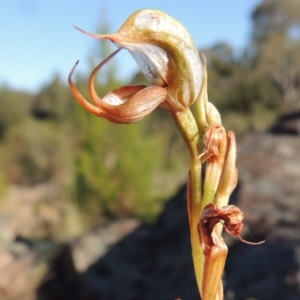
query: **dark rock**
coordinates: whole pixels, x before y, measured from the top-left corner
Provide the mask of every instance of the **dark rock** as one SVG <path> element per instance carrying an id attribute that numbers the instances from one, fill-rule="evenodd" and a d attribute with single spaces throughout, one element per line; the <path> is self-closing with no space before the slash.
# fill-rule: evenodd
<path id="1" fill-rule="evenodd" d="M 264 244 L 255 246 L 244 244 L 234 237 L 223 236 L 229 247 L 229 251 L 224 278 L 226 299 L 242 300 L 249 299 L 267 300 L 271 299 L 293 300 L 300 299 L 300 229 L 300 183 L 300 139 L 294 136 L 265 134 L 254 134 L 246 136 L 238 141 L 238 156 L 239 184 L 231 199 L 232 203 L 239 206 L 245 215 L 243 238 L 252 242 L 267 240 Z M 192 263 L 186 204 L 185 187 L 183 187 L 174 198 L 169 201 L 164 211 L 154 225 L 140 227 L 112 246 L 108 252 L 88 268 L 74 283 L 82 286 L 81 297 L 72 299 L 96 300 L 100 299 L 111 300 L 130 300 L 147 299 L 172 300 L 178 297 L 184 300 L 199 299 Z M 47 285 L 42 285 L 39 290 L 47 295 Z M 66 299 L 70 299 L 68 292 L 64 291 Z M 58 297 L 44 299 L 64 299 Z"/>
<path id="2" fill-rule="evenodd" d="M 85 285 L 90 292 L 87 299 L 160 299 L 174 299 L 177 297 L 184 299 L 193 299 L 197 298 L 198 293 L 192 267 L 192 263 L 186 205 L 186 192 L 184 187 L 179 192 L 167 205 L 161 216 L 153 226 L 142 226 L 114 246 L 108 253 L 92 266 L 89 269 L 84 275 Z"/>
<path id="3" fill-rule="evenodd" d="M 300 159 L 299 152 L 300 138 L 287 135 L 276 136 L 268 134 L 254 134 L 244 137 L 239 143 L 238 153 L 239 187 L 234 199 L 245 214 L 245 221 L 244 238 L 251 241 L 266 240 L 265 244 L 258 246 L 250 246 L 236 241 L 230 246 L 225 272 L 225 292 L 229 295 L 228 299 L 242 300 L 251 297 L 262 300 L 280 299 L 291 300 L 300 298 L 299 288 L 300 284 L 300 217 L 300 187 L 299 183 L 300 175 Z M 230 242 L 234 241 L 230 238 Z"/>
<path id="4" fill-rule="evenodd" d="M 300 135 L 300 111 L 298 110 L 299 111 L 294 111 L 286 113 L 280 116 L 275 124 L 269 130 L 271 133 L 278 134 Z"/>
<path id="5" fill-rule="evenodd" d="M 37 290 L 37 295 L 38 299 L 43 300 L 63 300 L 67 299 L 78 300 L 83 299 L 82 292 L 82 285 L 80 276 L 76 270 L 73 262 L 71 250 L 70 246 L 64 245 L 55 258 L 51 263 L 50 268 L 48 272 Z"/>

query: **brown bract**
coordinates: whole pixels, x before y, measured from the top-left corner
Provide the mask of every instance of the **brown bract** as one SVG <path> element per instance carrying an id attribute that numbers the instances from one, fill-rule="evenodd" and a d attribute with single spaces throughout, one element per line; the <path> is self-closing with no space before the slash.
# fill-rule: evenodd
<path id="1" fill-rule="evenodd" d="M 227 140 L 226 136 L 226 132 L 224 128 L 221 124 L 213 124 L 208 130 L 205 134 L 204 137 L 205 149 L 203 153 L 201 155 L 201 159 L 202 163 L 203 163 L 208 160 L 212 160 L 209 162 L 212 162 L 219 159 L 221 155 L 225 155 Z"/>

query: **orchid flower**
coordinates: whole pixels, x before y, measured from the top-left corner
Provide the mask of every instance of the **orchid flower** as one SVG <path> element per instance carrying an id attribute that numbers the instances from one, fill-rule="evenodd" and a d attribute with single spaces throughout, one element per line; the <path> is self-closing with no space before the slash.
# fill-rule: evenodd
<path id="1" fill-rule="evenodd" d="M 90 95 L 95 105 L 87 101 L 76 88 L 71 79 L 78 62 L 74 66 L 69 76 L 69 82 L 73 95 L 84 108 L 95 115 L 116 123 L 131 123 L 139 120 L 159 106 L 174 113 L 184 111 L 190 107 L 197 99 L 201 91 L 203 79 L 203 68 L 201 64 L 197 49 L 190 35 L 183 25 L 163 12 L 156 10 L 140 10 L 131 15 L 119 30 L 114 34 L 93 34 L 85 31 L 75 26 L 80 31 L 90 36 L 101 39 L 107 39 L 113 42 L 119 49 L 112 54 L 97 66 L 90 77 L 89 86 Z M 149 87 L 140 85 L 123 87 L 111 92 L 102 99 L 95 93 L 95 78 L 98 72 L 105 63 L 118 53 L 120 49 L 128 50 L 145 76 L 151 82 Z"/>
<path id="2" fill-rule="evenodd" d="M 115 123 L 130 123 L 138 121 L 154 110 L 158 106 L 168 111 L 174 120 L 187 148 L 190 160 L 190 168 L 187 185 L 187 202 L 191 239 L 192 253 L 196 278 L 202 300 L 223 300 L 223 289 L 221 279 L 227 254 L 227 247 L 221 236 L 223 224 L 228 233 L 236 235 L 243 241 L 240 235 L 242 228 L 243 213 L 235 206 L 228 206 L 229 197 L 236 186 L 238 178 L 238 173 L 235 165 L 236 159 L 236 143 L 234 133 L 226 131 L 222 124 L 221 117 L 215 106 L 209 101 L 207 91 L 207 81 L 206 62 L 202 65 L 195 45 L 190 35 L 183 25 L 162 11 L 147 9 L 143 9 L 132 14 L 115 34 L 93 34 L 76 27 L 80 31 L 94 38 L 108 39 L 119 48 L 109 56 L 96 67 L 89 78 L 89 91 L 93 104 L 84 98 L 72 81 L 72 76 L 78 63 L 75 64 L 68 77 L 69 85 L 74 96 L 85 109 L 95 115 Z M 100 68 L 116 55 L 122 49 L 128 50 L 149 82 L 150 86 L 140 85 L 125 86 L 114 90 L 101 99 L 95 91 L 95 79 Z M 202 164 L 206 164 L 204 180 L 202 176 Z M 193 111 L 189 108 L 193 105 Z"/>

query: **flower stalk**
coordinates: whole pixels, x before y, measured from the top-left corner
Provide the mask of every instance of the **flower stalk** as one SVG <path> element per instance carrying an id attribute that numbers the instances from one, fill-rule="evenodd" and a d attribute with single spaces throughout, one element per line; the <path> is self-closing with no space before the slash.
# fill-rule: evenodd
<path id="1" fill-rule="evenodd" d="M 143 9 L 132 14 L 115 34 L 93 34 L 76 27 L 80 31 L 94 38 L 107 39 L 114 43 L 118 49 L 96 67 L 90 76 L 89 85 L 89 91 L 93 104 L 84 98 L 71 79 L 78 62 L 74 66 L 68 78 L 71 91 L 76 99 L 86 110 L 99 117 L 104 118 L 111 122 L 128 124 L 139 121 L 159 106 L 170 113 L 185 143 L 190 159 L 190 167 L 187 184 L 187 207 L 189 219 L 192 253 L 196 278 L 200 294 L 203 300 L 223 300 L 222 275 L 228 250 L 221 236 L 223 225 L 228 233 L 238 236 L 243 242 L 241 236 L 243 213 L 236 207 L 228 204 L 229 198 L 237 183 L 238 173 L 235 165 L 236 155 L 236 144 L 233 131 L 227 133 L 221 122 L 221 116 L 215 107 L 208 99 L 206 61 L 202 66 L 197 49 L 190 35 L 183 25 L 166 14 L 157 10 Z M 98 96 L 95 90 L 95 78 L 101 67 L 116 55 L 122 49 L 128 50 L 150 83 L 150 86 L 138 85 L 122 87 L 112 91 L 103 98 Z M 205 172 L 203 177 L 203 164 Z"/>

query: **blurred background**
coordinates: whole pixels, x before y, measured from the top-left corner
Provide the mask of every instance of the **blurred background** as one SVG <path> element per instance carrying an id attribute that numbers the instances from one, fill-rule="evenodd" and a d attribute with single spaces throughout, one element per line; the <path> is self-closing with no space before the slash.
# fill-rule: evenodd
<path id="1" fill-rule="evenodd" d="M 159 109 L 137 124 L 115 125 L 90 115 L 79 106 L 71 94 L 67 82 L 67 76 L 76 60 L 81 59 L 75 74 L 76 86 L 88 97 L 87 83 L 89 75 L 95 66 L 115 49 L 109 42 L 95 40 L 73 29 L 73 23 L 89 32 L 104 33 L 115 32 L 131 13 L 141 8 L 154 8 L 163 10 L 183 23 L 192 35 L 199 50 L 206 57 L 209 77 L 209 98 L 221 112 L 225 129 L 234 131 L 238 138 L 240 158 L 238 162 L 241 184 L 232 200 L 245 209 L 246 226 L 253 237 L 267 239 L 267 246 L 262 246 L 262 262 L 266 261 L 271 250 L 276 252 L 270 266 L 281 264 L 275 272 L 266 265 L 265 269 L 278 276 L 272 281 L 268 276 L 268 271 L 241 275 L 235 270 L 241 262 L 236 262 L 233 255 L 228 260 L 226 299 L 299 299 L 299 276 L 300 246 L 298 212 L 300 165 L 299 157 L 300 105 L 300 1 L 296 0 L 202 1 L 187 1 L 177 4 L 158 1 L 129 2 L 92 0 L 74 2 L 54 1 L 17 0 L 5 2 L 1 0 L 0 23 L 0 299 L 121 299 L 176 299 L 197 299 L 190 259 L 189 252 L 184 186 L 188 169 L 188 158 L 182 141 L 166 112 Z M 147 84 L 127 52 L 122 51 L 99 73 L 97 87 L 100 95 L 104 95 L 114 88 L 133 83 Z M 172 278 L 171 265 L 179 262 L 174 258 L 169 266 L 163 254 L 151 255 L 149 248 L 164 249 L 177 233 L 183 235 L 181 248 L 175 240 L 173 249 L 170 245 L 165 255 L 178 251 L 179 260 L 189 275 L 182 281 L 180 268 Z M 160 260 L 166 275 L 161 275 L 167 282 L 156 276 L 140 281 L 141 274 L 157 274 L 162 271 L 136 267 L 134 271 L 126 264 L 119 270 L 116 265 L 117 258 L 130 258 L 134 254 L 130 266 L 140 261 L 152 264 Z M 124 278 L 115 278 L 115 273 L 122 274 L 130 283 L 116 295 L 114 288 L 109 288 L 108 277 L 119 286 Z M 146 287 L 158 281 L 165 283 L 151 294 Z M 169 284 L 177 286 L 173 294 L 164 291 Z M 244 281 L 239 285 L 231 274 L 238 274 Z M 254 291 L 245 283 L 254 284 L 260 289 Z M 228 238 L 235 251 L 242 251 Z M 291 245 L 281 251 L 276 245 Z M 268 280 L 261 285 L 256 284 L 262 278 Z M 137 248 L 145 249 L 141 258 Z M 281 257 L 288 257 L 291 261 L 283 262 Z M 282 296 L 275 288 L 281 287 Z"/>

